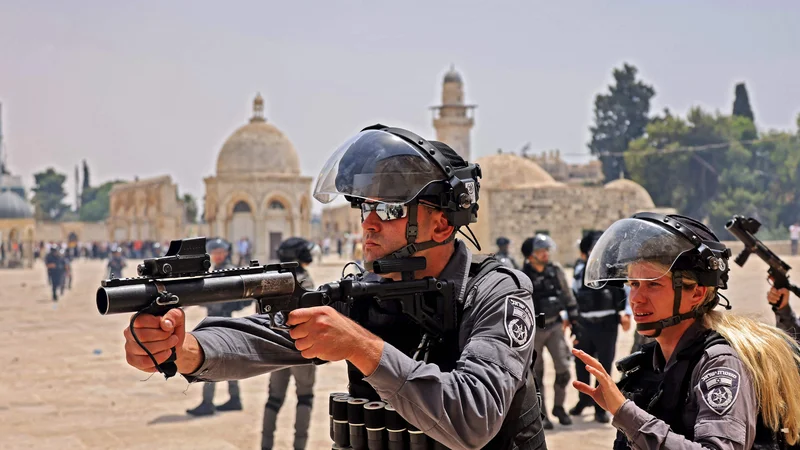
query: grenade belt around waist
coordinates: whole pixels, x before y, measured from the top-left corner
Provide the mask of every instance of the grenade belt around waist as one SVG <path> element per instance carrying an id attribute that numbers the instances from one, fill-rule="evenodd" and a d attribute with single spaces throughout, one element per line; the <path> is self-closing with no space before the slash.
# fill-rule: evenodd
<path id="1" fill-rule="evenodd" d="M 329 397 L 330 436 L 334 443 L 332 449 L 375 450 L 432 450 L 446 449 L 446 447 L 431 439 L 415 427 L 404 420 L 390 404 L 379 401 L 370 402 L 363 398 L 354 398 L 345 393 L 332 393 Z"/>

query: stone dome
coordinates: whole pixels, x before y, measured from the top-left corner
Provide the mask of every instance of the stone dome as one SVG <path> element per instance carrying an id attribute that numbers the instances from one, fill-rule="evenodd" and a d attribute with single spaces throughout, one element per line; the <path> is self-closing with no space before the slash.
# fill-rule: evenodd
<path id="1" fill-rule="evenodd" d="M 645 209 L 651 209 L 655 207 L 655 205 L 650 195 L 644 187 L 633 181 L 628 179 L 620 178 L 604 185 L 605 189 L 630 191 L 634 193 L 638 204 L 638 208 Z"/>
<path id="2" fill-rule="evenodd" d="M 499 154 L 481 157 L 475 161 L 481 166 L 482 175 L 480 182 L 482 188 L 500 188 L 498 189 L 525 187 L 550 186 L 562 186 L 549 173 L 532 160 L 513 154 L 504 154 Z"/>
<path id="3" fill-rule="evenodd" d="M 249 173 L 274 173 L 300 175 L 299 159 L 296 150 L 288 138 L 276 127 L 266 121 L 263 116 L 263 100 L 259 94 L 254 101 L 254 114 L 249 123 L 236 130 L 227 140 L 222 147 L 217 160 L 217 175 L 237 175 Z"/>
<path id="4" fill-rule="evenodd" d="M 16 193 L 9 191 L 0 193 L 0 219 L 21 219 L 33 217 L 32 209 L 26 201 Z"/>

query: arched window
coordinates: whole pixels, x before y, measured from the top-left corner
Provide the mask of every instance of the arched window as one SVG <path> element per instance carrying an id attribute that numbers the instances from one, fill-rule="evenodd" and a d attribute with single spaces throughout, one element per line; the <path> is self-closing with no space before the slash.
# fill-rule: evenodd
<path id="1" fill-rule="evenodd" d="M 285 210 L 285 207 L 283 203 L 277 200 L 272 200 L 269 204 L 269 209 L 274 210 Z"/>
<path id="2" fill-rule="evenodd" d="M 237 213 L 242 212 L 247 213 L 251 212 L 251 209 L 248 203 L 244 201 L 240 201 L 235 204 L 235 205 L 233 209 L 233 213 Z"/>

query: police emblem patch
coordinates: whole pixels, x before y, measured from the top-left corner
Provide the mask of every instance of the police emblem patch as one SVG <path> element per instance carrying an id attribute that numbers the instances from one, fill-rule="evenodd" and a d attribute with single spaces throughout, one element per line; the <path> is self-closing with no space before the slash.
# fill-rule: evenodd
<path id="1" fill-rule="evenodd" d="M 528 304 L 518 297 L 512 296 L 507 296 L 505 300 L 505 314 L 504 325 L 508 336 L 510 340 L 510 347 L 517 349 L 521 349 L 527 347 L 532 340 L 534 332 L 535 323 L 532 311 Z"/>
<path id="2" fill-rule="evenodd" d="M 700 388 L 703 399 L 707 406 L 719 415 L 724 415 L 731 409 L 738 396 L 740 376 L 737 372 L 731 369 L 723 368 L 714 368 L 706 371 L 701 377 Z"/>

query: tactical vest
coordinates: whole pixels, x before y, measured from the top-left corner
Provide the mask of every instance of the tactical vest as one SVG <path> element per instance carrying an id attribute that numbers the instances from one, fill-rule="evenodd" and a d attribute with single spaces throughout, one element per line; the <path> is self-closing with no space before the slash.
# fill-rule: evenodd
<path id="1" fill-rule="evenodd" d="M 527 383 L 517 392 L 512 400 L 509 411 L 498 434 L 482 449 L 486 450 L 547 450 L 541 419 L 541 411 L 533 378 L 524 375 Z M 397 309 L 382 309 L 374 302 L 359 302 L 365 305 L 350 309 L 350 317 L 364 327 L 407 355 L 412 355 L 417 348 L 424 334 L 422 329 Z M 463 313 L 463 302 L 484 276 L 495 270 L 511 275 L 519 287 L 519 280 L 512 271 L 493 258 L 474 254 L 465 289 L 465 298 L 458 301 L 458 324 L 460 324 Z M 441 343 L 433 347 L 428 356 L 428 363 L 436 364 L 442 372 L 452 372 L 455 368 L 460 354 L 458 342 L 458 325 L 455 331 L 445 336 Z M 364 376 L 355 366 L 347 361 L 350 396 L 377 401 L 381 400 L 371 385 L 363 380 Z"/>
<path id="2" fill-rule="evenodd" d="M 623 374 L 617 385 L 625 396 L 642 409 L 668 424 L 673 432 L 683 436 L 690 441 L 694 440 L 694 427 L 697 411 L 696 403 L 691 402 L 691 385 L 692 372 L 706 350 L 715 345 L 730 345 L 717 331 L 708 330 L 690 346 L 680 351 L 676 356 L 676 363 L 666 374 L 653 368 L 653 358 L 656 350 L 657 342 L 648 343 L 639 351 L 617 362 L 617 369 Z M 755 439 L 752 449 L 759 450 L 799 450 L 800 446 L 788 446 L 783 439 L 782 434 L 776 434 L 765 425 L 759 412 L 756 428 Z M 613 449 L 621 450 L 630 448 L 627 438 L 622 432 L 618 430 Z"/>
<path id="3" fill-rule="evenodd" d="M 624 290 L 614 287 L 605 287 L 601 289 L 593 289 L 585 286 L 583 282 L 584 270 L 582 269 L 575 273 L 575 279 L 579 281 L 580 286 L 576 294 L 576 299 L 580 313 L 610 310 L 619 311 L 624 301 L 625 295 Z"/>
<path id="4" fill-rule="evenodd" d="M 544 314 L 544 319 L 547 324 L 553 323 L 560 317 L 560 313 L 565 307 L 561 298 L 562 292 L 562 287 L 558 275 L 558 268 L 552 264 L 548 263 L 543 272 L 536 272 L 531 265 L 527 262 L 523 268 L 523 272 L 529 277 L 533 285 L 533 301 L 536 314 Z"/>

